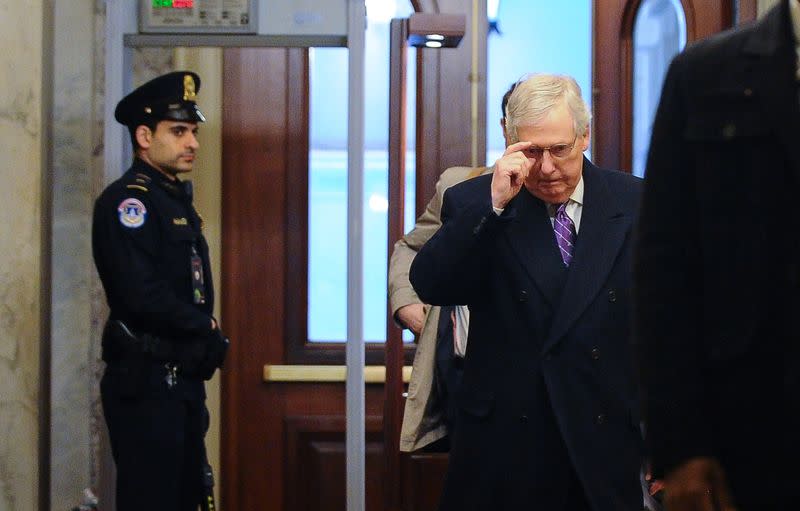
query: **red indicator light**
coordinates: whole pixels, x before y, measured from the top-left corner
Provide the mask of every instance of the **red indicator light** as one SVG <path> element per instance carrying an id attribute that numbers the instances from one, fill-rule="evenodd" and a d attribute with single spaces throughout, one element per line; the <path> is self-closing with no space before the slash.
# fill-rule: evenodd
<path id="1" fill-rule="evenodd" d="M 152 0 L 152 6 L 158 8 L 164 8 L 187 9 L 192 9 L 194 5 L 194 0 Z"/>

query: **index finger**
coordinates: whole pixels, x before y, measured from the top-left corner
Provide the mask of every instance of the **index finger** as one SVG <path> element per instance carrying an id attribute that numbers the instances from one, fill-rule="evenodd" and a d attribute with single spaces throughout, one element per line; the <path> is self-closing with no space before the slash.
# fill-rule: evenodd
<path id="1" fill-rule="evenodd" d="M 509 145 L 506 149 L 503 154 L 506 155 L 519 151 L 526 149 L 532 145 L 532 142 L 528 141 L 519 141 L 519 142 Z"/>

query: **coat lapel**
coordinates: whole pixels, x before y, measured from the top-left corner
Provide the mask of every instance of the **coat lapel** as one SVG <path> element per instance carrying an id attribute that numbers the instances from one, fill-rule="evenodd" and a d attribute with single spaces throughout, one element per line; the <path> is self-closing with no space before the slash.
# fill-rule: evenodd
<path id="1" fill-rule="evenodd" d="M 591 163 L 586 160 L 583 175 L 585 187 L 583 208 L 580 227 L 576 242 L 574 258 L 569 268 L 565 286 L 552 326 L 543 347 L 545 352 L 552 348 L 558 342 L 594 299 L 605 282 L 624 243 L 633 221 L 632 213 L 626 214 L 618 208 L 606 183 Z"/>
<path id="2" fill-rule="evenodd" d="M 505 232 L 507 241 L 517 256 L 521 265 L 534 281 L 553 309 L 558 305 L 563 286 L 565 268 L 562 261 L 545 205 L 542 201 L 532 196 L 524 187 L 513 200 L 513 206 L 516 210 L 516 216 L 514 220 Z"/>

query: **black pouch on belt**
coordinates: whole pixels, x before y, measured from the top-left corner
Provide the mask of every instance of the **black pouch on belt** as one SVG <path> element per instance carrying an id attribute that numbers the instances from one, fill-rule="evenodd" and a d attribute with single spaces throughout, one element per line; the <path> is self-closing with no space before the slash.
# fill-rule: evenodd
<path id="1" fill-rule="evenodd" d="M 104 328 L 102 340 L 103 354 L 103 359 L 107 364 L 106 377 L 107 381 L 122 397 L 136 397 L 146 391 L 154 379 L 153 373 L 159 366 L 157 360 L 152 357 L 152 345 L 157 344 L 157 340 L 151 336 L 138 337 L 130 331 L 124 323 L 118 320 L 109 320 Z"/>

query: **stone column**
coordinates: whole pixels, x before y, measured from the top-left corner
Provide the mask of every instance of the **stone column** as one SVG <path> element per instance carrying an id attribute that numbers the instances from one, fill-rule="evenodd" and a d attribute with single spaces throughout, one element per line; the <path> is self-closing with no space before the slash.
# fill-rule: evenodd
<path id="1" fill-rule="evenodd" d="M 41 448 L 47 437 L 41 425 L 43 407 L 41 400 L 47 388 L 40 375 L 40 355 L 47 349 L 49 276 L 46 253 L 49 233 L 46 145 L 48 105 L 43 85 L 50 76 L 44 49 L 49 33 L 49 3 L 38 0 L 22 2 L 0 0 L 0 66 L 0 154 L 2 158 L 0 196 L 0 327 L 0 471 L 0 509 L 11 511 L 39 509 L 46 500 L 41 493 L 40 467 L 47 464 Z"/>
<path id="2" fill-rule="evenodd" d="M 94 271 L 91 253 L 91 214 L 94 197 L 92 155 L 96 143 L 93 138 L 94 51 L 94 0 L 73 0 L 69 3 L 55 2 L 53 66 L 54 70 L 52 128 L 53 181 L 52 270 L 51 402 L 50 491 L 51 510 L 68 510 L 82 502 L 82 489 L 91 487 L 93 459 L 91 434 L 94 375 L 92 371 L 92 312 L 91 301 Z"/>

